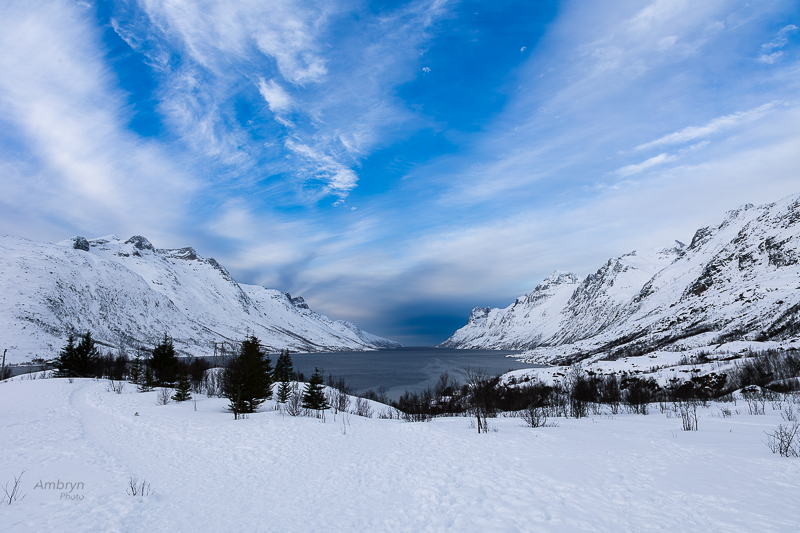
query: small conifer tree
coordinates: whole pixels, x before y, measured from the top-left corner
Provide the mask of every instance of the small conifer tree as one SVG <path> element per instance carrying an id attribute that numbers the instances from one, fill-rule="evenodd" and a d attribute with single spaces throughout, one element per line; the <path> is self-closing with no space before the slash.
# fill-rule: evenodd
<path id="1" fill-rule="evenodd" d="M 155 380 L 153 372 L 150 366 L 146 362 L 144 366 L 143 377 L 138 387 L 138 392 L 148 392 L 152 391 L 155 387 Z"/>
<path id="2" fill-rule="evenodd" d="M 318 417 L 320 411 L 324 411 L 330 407 L 324 393 L 323 380 L 322 374 L 318 368 L 315 368 L 315 372 L 311 377 L 306 385 L 302 400 L 302 407 L 310 410 L 314 410 L 318 412 Z"/>
<path id="3" fill-rule="evenodd" d="M 177 383 L 175 388 L 175 392 L 172 397 L 173 400 L 179 403 L 185 401 L 191 400 L 192 398 L 190 391 L 191 387 L 191 384 L 189 379 L 187 373 L 183 372 L 180 376 Z"/>
<path id="4" fill-rule="evenodd" d="M 286 404 L 289 400 L 291 396 L 292 392 L 292 387 L 290 382 L 286 381 L 287 382 L 279 382 L 276 393 L 276 401 L 281 404 Z"/>
<path id="5" fill-rule="evenodd" d="M 98 364 L 100 360 L 100 354 L 89 330 L 81 338 L 81 340 L 75 348 L 74 371 L 76 377 L 93 377 L 97 371 Z"/>
<path id="6" fill-rule="evenodd" d="M 222 377 L 223 396 L 230 400 L 229 410 L 234 413 L 234 417 L 238 418 L 240 414 L 255 412 L 264 401 L 272 397 L 272 373 L 271 362 L 264 351 L 255 335 L 252 335 L 240 344 L 239 353 L 227 360 Z"/>
<path id="7" fill-rule="evenodd" d="M 74 335 L 70 333 L 66 344 L 59 353 L 59 357 L 53 360 L 52 365 L 56 368 L 55 377 L 76 377 L 76 373 L 75 369 L 76 365 L 76 352 L 75 339 Z"/>
<path id="8" fill-rule="evenodd" d="M 288 350 L 283 350 L 279 356 L 275 366 L 274 375 L 274 380 L 279 383 L 276 394 L 276 398 L 277 402 L 283 404 L 287 403 L 292 393 L 292 388 L 290 384 L 293 368 L 293 364 Z"/>
<path id="9" fill-rule="evenodd" d="M 139 385 L 143 378 L 143 364 L 141 359 L 138 353 L 134 359 L 131 363 L 131 368 L 129 376 L 129 379 L 132 384 Z"/>
<path id="10" fill-rule="evenodd" d="M 175 368 L 178 362 L 173 342 L 165 332 L 162 340 L 153 350 L 152 358 L 150 360 L 150 365 L 154 373 L 157 383 L 162 386 L 171 385 L 174 380 Z"/>

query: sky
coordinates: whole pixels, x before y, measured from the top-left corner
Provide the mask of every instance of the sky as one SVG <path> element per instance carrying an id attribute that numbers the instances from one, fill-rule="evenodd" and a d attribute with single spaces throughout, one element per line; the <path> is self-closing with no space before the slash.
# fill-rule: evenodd
<path id="1" fill-rule="evenodd" d="M 0 233 L 53 243 L 72 236 L 143 235 L 159 248 L 194 247 L 201 256 L 217 258 L 240 283 L 258 284 L 303 296 L 311 308 L 334 319 L 351 320 L 367 331 L 413 345 L 439 344 L 465 323 L 473 306 L 505 307 L 557 269 L 586 276 L 611 258 L 636 250 L 689 242 L 697 228 L 720 221 L 726 211 L 745 203 L 764 204 L 800 191 L 800 4 L 793 0 L 516 1 L 200 0 L 5 0 L 0 15 Z"/>

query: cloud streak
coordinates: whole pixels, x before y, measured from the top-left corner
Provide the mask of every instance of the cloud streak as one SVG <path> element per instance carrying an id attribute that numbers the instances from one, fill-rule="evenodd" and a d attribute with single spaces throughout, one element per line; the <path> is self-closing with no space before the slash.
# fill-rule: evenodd
<path id="1" fill-rule="evenodd" d="M 760 119 L 776 107 L 780 103 L 776 102 L 771 102 L 744 112 L 739 112 L 716 118 L 712 120 L 703 126 L 689 126 L 679 131 L 664 136 L 650 142 L 639 145 L 634 149 L 638 151 L 660 146 L 681 144 L 711 136 L 716 134 Z"/>
<path id="2" fill-rule="evenodd" d="M 51 2 L 33 15 L 26 2 L 8 2 L 0 14 L 0 71 L 0 107 L 6 132 L 12 132 L 34 156 L 4 146 L 5 171 L 3 202 L 13 211 L 34 201 L 39 212 L 30 217 L 55 217 L 67 226 L 100 229 L 109 227 L 128 228 L 149 227 L 153 235 L 166 235 L 181 217 L 185 202 L 199 184 L 178 168 L 173 159 L 154 143 L 141 141 L 127 129 L 130 115 L 123 93 L 116 90 L 114 77 L 106 67 L 98 51 L 99 36 L 87 9 L 71 3 Z M 12 227 L 32 222 L 5 219 L 4 224 Z M 21 169 L 36 176 L 18 176 Z"/>

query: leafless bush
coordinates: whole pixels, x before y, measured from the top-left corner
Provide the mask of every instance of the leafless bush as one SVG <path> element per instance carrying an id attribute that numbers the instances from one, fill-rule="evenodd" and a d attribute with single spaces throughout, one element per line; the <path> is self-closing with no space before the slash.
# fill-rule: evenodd
<path id="1" fill-rule="evenodd" d="M 166 387 L 162 387 L 159 391 L 156 400 L 156 405 L 166 405 L 172 402 L 172 390 Z"/>
<path id="2" fill-rule="evenodd" d="M 9 491 L 8 487 L 11 482 L 6 483 L 3 488 L 5 495 L 3 500 L 7 505 L 11 505 L 14 502 L 24 499 L 25 495 L 21 495 L 20 491 L 21 487 L 20 482 L 21 484 L 22 475 L 26 472 L 23 470 L 19 475 L 14 477 L 13 485 Z"/>
<path id="3" fill-rule="evenodd" d="M 727 408 L 722 408 L 721 410 L 721 414 L 723 418 L 727 418 L 732 416 L 731 409 Z"/>
<path id="4" fill-rule="evenodd" d="M 68 383 L 72 384 L 74 383 L 74 379 L 76 378 L 72 377 L 69 377 L 68 379 Z"/>
<path id="5" fill-rule="evenodd" d="M 357 396 L 354 408 L 351 412 L 357 416 L 368 418 L 372 418 L 373 410 L 368 400 L 358 397 Z"/>
<path id="6" fill-rule="evenodd" d="M 749 413 L 752 415 L 765 415 L 765 406 L 767 398 L 762 389 L 755 385 L 744 387 L 741 393 L 748 406 Z"/>
<path id="7" fill-rule="evenodd" d="M 131 476 L 128 483 L 128 488 L 126 489 L 126 493 L 132 496 L 147 496 L 153 493 L 150 484 L 145 479 L 139 482 L 137 477 Z"/>
<path id="8" fill-rule="evenodd" d="M 333 410 L 335 415 L 340 412 L 347 412 L 349 406 L 351 402 L 349 394 L 343 390 L 336 388 L 329 388 L 326 389 L 325 395 L 329 405 L 330 405 Z"/>
<path id="9" fill-rule="evenodd" d="M 781 415 L 784 421 L 793 422 L 798 422 L 798 413 L 794 409 L 792 405 L 786 405 L 788 406 L 781 411 Z"/>
<path id="10" fill-rule="evenodd" d="M 698 422 L 699 416 L 697 412 L 699 401 L 692 399 L 687 400 L 678 400 L 674 402 L 675 410 L 681 417 L 682 423 L 682 429 L 685 431 L 698 431 Z"/>
<path id="11" fill-rule="evenodd" d="M 117 394 L 122 394 L 125 387 L 125 381 L 116 381 L 112 379 L 108 383 L 106 389 L 107 392 L 113 392 Z"/>
<path id="12" fill-rule="evenodd" d="M 521 412 L 521 416 L 528 426 L 532 428 L 545 427 L 547 426 L 547 416 L 545 407 L 532 405 Z"/>
<path id="13" fill-rule="evenodd" d="M 378 419 L 400 419 L 400 412 L 396 409 L 392 407 L 388 406 L 387 407 L 378 412 Z"/>
<path id="14" fill-rule="evenodd" d="M 462 371 L 468 392 L 465 398 L 470 414 L 476 418 L 477 433 L 487 433 L 489 429 L 487 418 L 494 417 L 497 410 L 497 386 L 500 380 L 499 376 L 492 376 L 484 369 L 467 366 Z"/>
<path id="15" fill-rule="evenodd" d="M 286 413 L 294 417 L 298 416 L 303 413 L 302 402 L 302 395 L 296 382 L 292 384 L 291 392 L 285 405 Z"/>
<path id="16" fill-rule="evenodd" d="M 797 437 L 800 432 L 800 422 L 795 421 L 791 424 L 783 425 L 782 423 L 775 432 L 767 434 L 768 439 L 765 443 L 773 453 L 777 453 L 784 457 L 800 457 L 800 438 Z"/>

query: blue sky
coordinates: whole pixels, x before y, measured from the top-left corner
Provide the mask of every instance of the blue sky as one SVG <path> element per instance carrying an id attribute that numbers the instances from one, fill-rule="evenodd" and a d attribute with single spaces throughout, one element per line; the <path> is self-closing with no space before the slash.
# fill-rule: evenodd
<path id="1" fill-rule="evenodd" d="M 742 203 L 767 203 L 800 191 L 800 4 L 789 0 L 453 2 L 127 0 L 36 2 L 8 0 L 0 8 L 0 233 L 54 242 L 73 235 L 145 235 L 158 247 L 191 246 L 225 264 L 237 279 L 303 295 L 314 310 L 408 344 L 438 344 L 464 323 L 474 305 L 506 306 L 557 268 L 587 275 L 612 256 L 691 239 L 694 230 Z"/>

